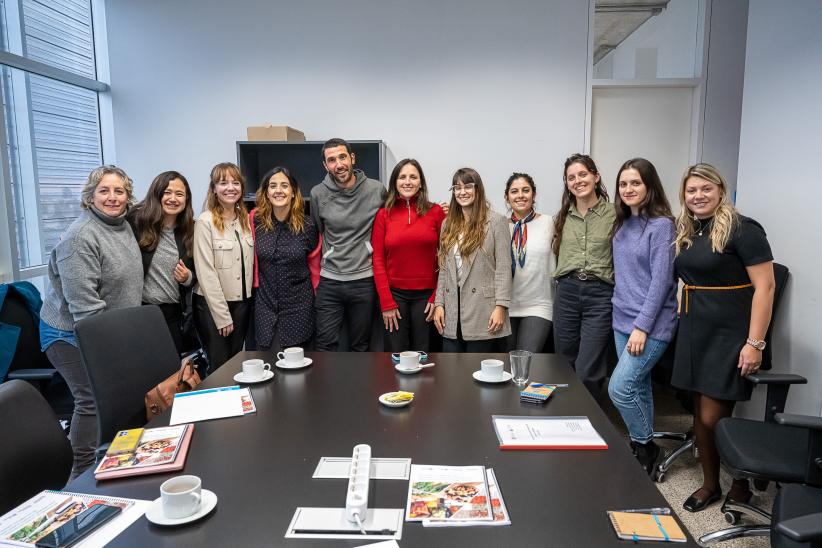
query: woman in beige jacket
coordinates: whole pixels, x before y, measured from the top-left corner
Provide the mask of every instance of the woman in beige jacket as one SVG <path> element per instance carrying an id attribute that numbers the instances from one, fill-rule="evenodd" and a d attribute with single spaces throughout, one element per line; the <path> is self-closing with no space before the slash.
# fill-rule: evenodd
<path id="1" fill-rule="evenodd" d="M 511 296 L 511 257 L 507 222 L 504 217 L 490 210 L 479 173 L 469 168 L 462 168 L 455 173 L 451 186 L 452 196 L 448 214 L 442 226 L 439 251 L 440 268 L 435 303 L 434 324 L 443 338 L 443 352 L 491 352 L 504 350 L 505 339 L 511 332 L 508 310 Z"/>
<path id="2" fill-rule="evenodd" d="M 195 223 L 194 236 L 194 263 L 198 275 L 193 298 L 195 326 L 208 356 L 210 374 L 243 348 L 250 317 L 254 251 L 247 210 L 243 202 L 244 182 L 238 167 L 232 163 L 220 163 L 212 169 L 205 210 Z"/>

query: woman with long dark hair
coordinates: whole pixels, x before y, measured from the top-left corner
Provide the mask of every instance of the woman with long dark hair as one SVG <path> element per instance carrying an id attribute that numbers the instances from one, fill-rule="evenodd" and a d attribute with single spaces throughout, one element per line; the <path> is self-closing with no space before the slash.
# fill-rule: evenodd
<path id="1" fill-rule="evenodd" d="M 680 189 L 681 211 L 676 220 L 676 273 L 683 283 L 672 386 L 694 393 L 694 432 L 703 471 L 703 485 L 684 502 L 684 509 L 698 512 L 721 498 L 719 479 L 719 456 L 715 445 L 714 430 L 719 420 L 732 414 L 736 402 L 751 399 L 752 383 L 745 378 L 759 370 L 771 316 L 775 287 L 772 253 L 763 227 L 757 222 L 738 213 L 731 202 L 725 180 L 713 165 L 697 164 L 685 170 Z M 747 480 L 735 480 L 727 497 L 746 503 L 752 497 Z"/>
<path id="2" fill-rule="evenodd" d="M 443 338 L 443 352 L 491 352 L 498 351 L 511 331 L 508 312 L 511 296 L 511 261 L 509 232 L 505 218 L 491 210 L 479 174 L 471 168 L 461 168 L 453 176 L 451 191 L 452 195 L 448 213 L 442 227 L 438 256 L 440 269 L 435 300 L 434 324 Z"/>
<path id="3" fill-rule="evenodd" d="M 551 216 L 537 213 L 535 209 L 536 189 L 533 178 L 525 173 L 513 173 L 506 182 L 505 200 L 511 211 L 509 226 L 511 233 L 511 249 L 513 282 L 511 304 L 509 309 L 512 331 L 509 344 L 510 349 L 528 350 L 534 353 L 541 352 L 552 330 L 553 282 L 551 277 L 555 267 L 555 259 L 551 251 L 553 225 Z"/>
<path id="4" fill-rule="evenodd" d="M 386 205 L 377 212 L 372 233 L 373 262 L 374 276 L 385 328 L 385 351 L 398 352 L 411 349 L 430 351 L 429 323 L 433 317 L 435 292 L 437 281 L 437 252 L 440 231 L 445 215 L 441 207 L 429 201 L 426 181 L 420 163 L 413 159 L 402 159 L 393 170 L 389 181 Z"/>
<path id="5" fill-rule="evenodd" d="M 244 188 L 244 179 L 239 169 L 234 163 L 218 163 L 211 171 L 205 209 L 200 215 L 195 225 L 194 238 L 194 261 L 198 278 L 194 290 L 194 321 L 208 357 L 208 374 L 213 371 L 242 349 L 250 317 L 250 300 L 252 291 L 254 246 L 247 210 L 243 202 Z"/>
<path id="6" fill-rule="evenodd" d="M 673 270 L 675 228 L 672 213 L 657 171 L 651 162 L 640 157 L 625 162 L 619 169 L 615 193 L 616 227 L 612 245 L 615 280 L 613 299 L 613 333 L 619 360 L 608 385 L 609 396 L 625 422 L 637 458 L 648 474 L 652 474 L 661 456 L 661 450 L 653 441 L 653 419 L 654 415 L 651 372 L 673 337 L 676 326 L 676 286 Z"/>
<path id="7" fill-rule="evenodd" d="M 251 213 L 251 222 L 255 246 L 254 278 L 255 296 L 254 316 L 256 342 L 259 349 L 277 352 L 290 346 L 310 347 L 315 325 L 314 295 L 308 261 L 308 257 L 317 246 L 319 236 L 315 224 L 305 212 L 303 197 L 298 182 L 285 167 L 274 167 L 263 176 L 256 194 L 256 207 Z"/>
<path id="8" fill-rule="evenodd" d="M 592 394 L 598 396 L 606 375 L 608 346 L 611 335 L 611 301 L 614 283 L 611 239 L 615 218 L 614 206 L 608 200 L 608 195 L 592 157 L 575 153 L 566 160 L 563 172 L 563 194 L 560 208 L 555 216 L 552 249 L 557 259 L 557 267 L 554 273 L 557 284 L 554 303 L 554 336 L 556 351 L 566 356 L 577 375 Z"/>
<path id="9" fill-rule="evenodd" d="M 144 200 L 138 204 L 128 217 L 142 254 L 144 281 L 142 303 L 160 306 L 179 354 L 197 347 L 196 339 L 184 338 L 184 318 L 190 320 L 190 291 L 194 281 L 193 243 L 194 225 L 191 191 L 186 178 L 177 171 L 168 171 L 158 174 L 151 184 Z"/>

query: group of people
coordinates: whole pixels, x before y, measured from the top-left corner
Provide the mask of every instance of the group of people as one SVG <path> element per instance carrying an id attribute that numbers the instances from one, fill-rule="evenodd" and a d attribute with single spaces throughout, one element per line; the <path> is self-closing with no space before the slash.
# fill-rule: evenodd
<path id="1" fill-rule="evenodd" d="M 507 217 L 491 210 L 481 176 L 472 168 L 457 169 L 452 179 L 450 204 L 431 202 L 421 163 L 405 158 L 393 168 L 387 187 L 355 168 L 357 158 L 346 140 L 330 139 L 321 149 L 326 178 L 311 189 L 308 214 L 298 180 L 284 167 L 276 167 L 262 176 L 250 214 L 243 201 L 245 182 L 237 165 L 223 162 L 212 168 L 205 207 L 195 223 L 189 184 L 181 174 L 170 170 L 155 177 L 143 201 L 135 205 L 131 179 L 120 168 L 105 165 L 91 172 L 82 194 L 82 212 L 53 250 L 49 262 L 49 285 L 41 316 L 41 345 L 51 361 L 66 379 L 76 400 L 70 433 L 75 455 L 74 477 L 94 462 L 96 427 L 94 402 L 74 336 L 74 324 L 88 315 L 114 308 L 158 304 L 180 353 L 194 333 L 206 351 L 211 369 L 221 366 L 251 338 L 260 349 L 276 351 L 291 346 L 334 352 L 345 322 L 350 350 L 368 351 L 373 318 L 383 317 L 385 350 L 430 350 L 432 322 L 446 352 L 542 351 L 552 333 L 555 350 L 565 356 L 587 388 L 596 395 L 605 383 L 610 342 L 614 340 L 619 358 L 607 391 L 626 423 L 636 457 L 650 474 L 661 457 L 654 440 L 651 371 L 669 344 L 676 340 L 673 386 L 694 393 L 694 427 L 705 483 L 683 505 L 695 512 L 720 498 L 719 459 L 712 439 L 716 421 L 732 413 L 735 402 L 750 398 L 752 386 L 745 376 L 759 369 L 772 307 L 774 282 L 771 252 L 762 226 L 734 210 L 724 178 L 710 165 L 698 164 L 687 169 L 680 186 L 681 212 L 675 219 L 654 165 L 640 157 L 625 162 L 618 171 L 612 203 L 593 158 L 575 153 L 563 165 L 561 208 L 553 215 L 536 212 L 536 183 L 527 173 L 512 173 L 504 187 Z M 743 501 L 751 496 L 746 484 L 737 481 L 728 496 Z M 679 312 L 676 295 L 678 278 L 684 285 Z"/>

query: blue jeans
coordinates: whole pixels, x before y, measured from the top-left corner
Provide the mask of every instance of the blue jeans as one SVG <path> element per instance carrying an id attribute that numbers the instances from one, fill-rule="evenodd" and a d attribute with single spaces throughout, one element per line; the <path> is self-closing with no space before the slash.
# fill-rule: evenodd
<path id="1" fill-rule="evenodd" d="M 633 356 L 625 349 L 630 335 L 614 330 L 614 337 L 619 360 L 610 380 L 608 392 L 613 403 L 620 413 L 628 429 L 630 437 L 634 442 L 646 443 L 652 439 L 653 429 L 653 400 L 651 378 L 651 371 L 661 357 L 668 345 L 667 341 L 662 341 L 648 337 L 643 352 L 638 356 Z"/>

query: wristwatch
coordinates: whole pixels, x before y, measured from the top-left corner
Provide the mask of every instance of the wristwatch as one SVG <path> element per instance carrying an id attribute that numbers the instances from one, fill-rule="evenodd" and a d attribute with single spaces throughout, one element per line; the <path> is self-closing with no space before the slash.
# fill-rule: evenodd
<path id="1" fill-rule="evenodd" d="M 763 340 L 759 340 L 751 338 L 747 338 L 746 343 L 763 352 L 765 348 L 767 343 Z"/>

